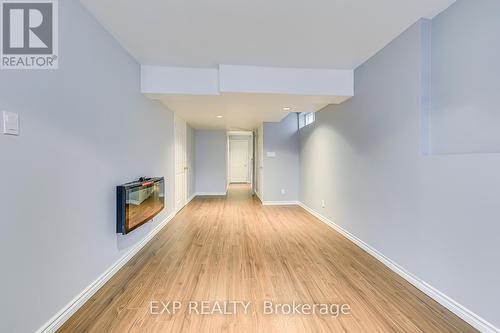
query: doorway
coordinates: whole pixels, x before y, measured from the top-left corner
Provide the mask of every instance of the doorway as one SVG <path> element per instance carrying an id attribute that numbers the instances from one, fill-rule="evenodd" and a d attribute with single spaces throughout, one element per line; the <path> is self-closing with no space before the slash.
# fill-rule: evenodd
<path id="1" fill-rule="evenodd" d="M 253 132 L 228 132 L 228 184 L 251 184 L 253 179 Z"/>
<path id="2" fill-rule="evenodd" d="M 249 146 L 248 141 L 244 140 L 230 140 L 229 151 L 230 149 L 230 172 L 229 170 L 230 178 L 230 183 L 249 183 Z"/>

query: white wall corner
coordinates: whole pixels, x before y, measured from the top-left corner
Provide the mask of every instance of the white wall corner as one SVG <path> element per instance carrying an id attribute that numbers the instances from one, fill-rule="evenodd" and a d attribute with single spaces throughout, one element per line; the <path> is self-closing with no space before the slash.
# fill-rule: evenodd
<path id="1" fill-rule="evenodd" d="M 424 155 L 432 155 L 431 138 L 431 74 L 431 60 L 432 56 L 431 51 L 431 38 L 432 21 L 423 18 L 421 21 L 422 28 L 421 33 L 421 101 L 420 124 L 420 139 L 421 153 Z"/>

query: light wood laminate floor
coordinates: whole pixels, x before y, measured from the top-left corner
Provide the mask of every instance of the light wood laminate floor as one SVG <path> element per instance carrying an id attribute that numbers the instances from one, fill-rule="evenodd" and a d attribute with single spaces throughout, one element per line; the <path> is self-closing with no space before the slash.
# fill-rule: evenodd
<path id="1" fill-rule="evenodd" d="M 298 206 L 277 207 L 263 207 L 258 199 L 252 197 L 247 185 L 231 185 L 228 197 L 197 197 L 180 212 L 160 233 L 60 328 L 60 332 L 309 332 L 476 332 L 473 328 L 415 288 L 351 242 Z M 328 315 L 264 315 L 263 301 L 288 304 L 295 302 L 311 304 L 350 304 L 350 314 L 335 317 Z M 235 315 L 204 315 L 188 312 L 188 301 L 237 301 L 252 302 L 246 315 L 242 309 Z M 182 308 L 175 314 L 158 314 L 159 310 L 150 311 L 151 302 L 182 301 Z"/>

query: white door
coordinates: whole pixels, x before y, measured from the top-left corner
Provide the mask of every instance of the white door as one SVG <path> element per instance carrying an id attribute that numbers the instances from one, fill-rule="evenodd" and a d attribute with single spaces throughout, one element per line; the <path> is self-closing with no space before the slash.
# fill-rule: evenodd
<path id="1" fill-rule="evenodd" d="M 187 167 L 186 144 L 186 122 L 182 119 L 175 115 L 174 123 L 175 141 L 175 210 L 178 211 L 184 207 L 187 201 Z"/>
<path id="2" fill-rule="evenodd" d="M 230 183 L 249 183 L 249 142 L 245 140 L 231 140 L 230 143 Z"/>

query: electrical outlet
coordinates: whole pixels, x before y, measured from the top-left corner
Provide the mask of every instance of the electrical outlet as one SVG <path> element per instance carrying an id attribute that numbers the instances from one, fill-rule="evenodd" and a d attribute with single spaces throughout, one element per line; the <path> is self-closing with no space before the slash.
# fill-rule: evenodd
<path id="1" fill-rule="evenodd" d="M 326 206 L 325 200 L 322 200 L 321 203 L 321 207 L 323 208 L 327 207 Z"/>
<path id="2" fill-rule="evenodd" d="M 286 194 L 286 190 L 285 189 L 281 189 L 281 194 L 284 195 Z"/>

